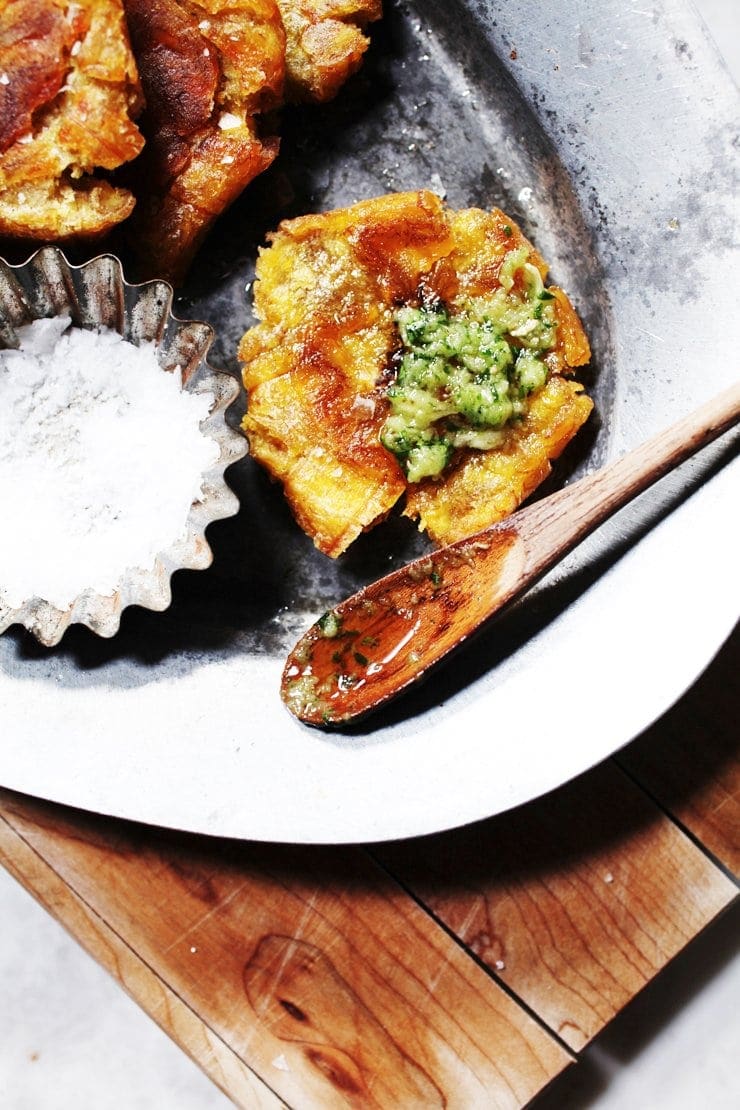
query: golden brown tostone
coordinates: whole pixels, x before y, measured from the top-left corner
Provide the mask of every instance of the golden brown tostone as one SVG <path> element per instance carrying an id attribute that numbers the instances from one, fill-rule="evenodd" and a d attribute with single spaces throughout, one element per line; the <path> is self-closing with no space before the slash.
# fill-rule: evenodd
<path id="1" fill-rule="evenodd" d="M 574 309 L 561 289 L 550 287 L 557 321 L 556 341 L 546 356 L 548 383 L 529 398 L 524 419 L 505 427 L 502 445 L 486 452 L 462 448 L 442 478 L 409 485 L 396 457 L 381 445 L 378 434 L 389 409 L 385 394 L 399 340 L 394 314 L 400 305 L 442 300 L 453 315 L 474 298 L 488 296 L 500 288 L 499 275 L 507 253 L 522 247 L 543 278 L 548 267 L 512 221 L 498 210 L 451 212 L 435 194 L 424 191 L 384 196 L 344 209 L 283 222 L 259 258 L 254 306 L 261 323 L 245 334 L 239 349 L 249 406 L 244 426 L 253 456 L 282 484 L 298 522 L 326 555 L 339 556 L 363 530 L 382 520 L 406 490 L 406 512 L 440 544 L 470 535 L 513 511 L 550 472 L 550 462 L 560 454 L 593 408 L 581 385 L 565 376 L 590 359 L 589 345 Z"/>
<path id="2" fill-rule="evenodd" d="M 281 101 L 284 81 L 285 37 L 276 0 L 123 0 L 148 106 L 141 120 L 147 147 L 136 165 L 134 189 L 138 199 L 130 235 L 145 276 L 160 275 L 179 283 L 216 217 L 230 205 L 252 179 L 269 166 L 278 152 L 278 138 L 258 135 L 257 115 Z"/>
<path id="3" fill-rule="evenodd" d="M 345 79 L 359 67 L 368 41 L 361 30 L 369 20 L 381 17 L 381 0 L 321 0 L 317 3 L 300 0 L 123 0 L 147 103 L 141 124 L 146 138 L 146 149 L 136 165 L 133 189 L 138 201 L 131 228 L 131 242 L 140 260 L 142 276 L 161 275 L 179 284 L 214 221 L 277 156 L 279 138 L 263 134 L 260 115 L 283 104 L 284 99 L 324 101 L 334 96 Z"/>
<path id="4" fill-rule="evenodd" d="M 134 213 L 127 225 L 131 247 L 139 260 L 139 277 L 161 276 L 179 284 L 216 218 L 277 155 L 279 139 L 263 132 L 261 116 L 289 100 L 329 101 L 360 64 L 369 42 L 363 29 L 382 14 L 379 0 L 154 0 L 6 0 L 0 4 L 0 237 L 58 241 L 102 235 Z M 115 171 L 135 158 L 133 167 L 109 179 L 97 171 Z"/>
<path id="5" fill-rule="evenodd" d="M 294 101 L 324 102 L 333 98 L 347 78 L 358 70 L 369 42 L 364 30 L 369 23 L 382 18 L 382 0 L 277 0 L 286 31 L 287 99 Z"/>
<path id="6" fill-rule="evenodd" d="M 114 169 L 138 155 L 144 141 L 134 121 L 143 104 L 137 69 L 131 50 L 120 0 L 78 0 L 74 5 L 58 0 L 12 0 L 0 7 L 0 235 L 22 239 L 61 241 L 103 234 L 131 212 L 135 200 L 129 191 L 112 185 L 96 171 Z"/>

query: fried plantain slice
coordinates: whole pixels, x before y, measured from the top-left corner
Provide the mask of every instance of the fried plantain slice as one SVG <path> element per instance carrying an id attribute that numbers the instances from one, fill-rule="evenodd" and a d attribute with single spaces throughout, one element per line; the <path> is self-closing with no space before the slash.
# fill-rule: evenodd
<path id="1" fill-rule="evenodd" d="M 540 352 L 547 369 L 547 380 L 525 400 L 521 414 L 499 431 L 500 441 L 493 450 L 461 450 L 442 479 L 427 479 L 408 485 L 404 514 L 416 520 L 435 542 L 445 544 L 467 537 L 510 514 L 551 474 L 551 461 L 556 460 L 591 413 L 593 404 L 580 383 L 565 376 L 589 362 L 591 354 L 586 334 L 567 295 L 559 287 L 543 285 L 549 267 L 513 221 L 498 209 L 489 213 L 473 209 L 449 215 L 456 247 L 434 272 L 421 279 L 427 295 L 448 302 L 453 313 L 488 305 L 490 297 L 500 297 L 507 257 L 527 252 L 517 271 L 512 288 L 515 292 L 523 266 L 532 265 L 543 280 L 541 294 L 547 297 L 554 319 L 554 341 Z"/>
<path id="2" fill-rule="evenodd" d="M 506 432 L 500 445 L 491 451 L 472 451 L 441 481 L 428 480 L 408 487 L 404 514 L 419 521 L 421 527 L 436 542 L 444 544 L 468 537 L 515 511 L 519 506 L 551 473 L 551 461 L 558 457 L 590 414 L 593 405 L 578 383 L 554 374 L 533 397 L 525 418 Z"/>
<path id="3" fill-rule="evenodd" d="M 365 30 L 368 24 L 382 17 L 382 0 L 278 0 L 286 34 L 287 98 L 292 101 L 326 102 L 334 97 L 343 83 L 359 68 L 369 43 Z"/>
<path id="4" fill-rule="evenodd" d="M 440 544 L 471 534 L 508 514 L 548 475 L 550 466 L 589 415 L 592 405 L 579 384 L 563 376 L 590 359 L 588 341 L 566 294 L 555 287 L 544 288 L 547 266 L 516 225 L 498 210 L 450 212 L 436 195 L 424 191 L 383 196 L 345 209 L 283 222 L 258 260 L 254 302 L 259 324 L 244 335 L 239 350 L 249 407 L 243 425 L 253 455 L 282 484 L 296 518 L 320 550 L 335 558 L 365 529 L 380 521 L 406 491 L 406 512 Z"/>
<path id="5" fill-rule="evenodd" d="M 123 0 L 147 103 L 141 123 L 147 141 L 144 153 L 137 163 L 134 188 L 138 201 L 130 235 L 145 276 L 162 275 L 178 284 L 214 220 L 232 203 L 250 181 L 273 161 L 278 151 L 277 137 L 260 138 L 256 116 L 282 101 L 285 64 L 285 36 L 276 0 Z"/>
<path id="6" fill-rule="evenodd" d="M 21 239 L 58 240 L 101 235 L 130 214 L 135 202 L 131 193 L 95 175 L 97 169 L 112 170 L 138 155 L 144 140 L 134 121 L 143 104 L 137 70 L 131 50 L 120 0 L 78 0 L 74 5 L 57 0 L 10 0 L 0 12 L 0 235 Z"/>

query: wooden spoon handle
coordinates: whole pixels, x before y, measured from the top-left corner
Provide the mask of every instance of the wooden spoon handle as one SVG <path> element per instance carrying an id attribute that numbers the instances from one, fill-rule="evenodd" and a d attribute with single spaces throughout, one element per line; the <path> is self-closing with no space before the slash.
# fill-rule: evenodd
<path id="1" fill-rule="evenodd" d="M 617 460 L 591 475 L 514 514 L 511 520 L 520 536 L 527 539 L 527 573 L 537 577 L 571 550 L 596 528 L 635 497 L 731 427 L 740 420 L 740 380 L 701 407 Z"/>

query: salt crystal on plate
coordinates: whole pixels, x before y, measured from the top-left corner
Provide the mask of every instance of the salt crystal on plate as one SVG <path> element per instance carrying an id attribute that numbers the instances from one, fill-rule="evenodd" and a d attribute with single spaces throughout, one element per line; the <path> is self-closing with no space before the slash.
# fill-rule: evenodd
<path id="1" fill-rule="evenodd" d="M 199 430 L 213 403 L 211 394 L 183 391 L 179 375 L 162 371 L 151 343 L 135 347 L 109 328 L 94 331 L 72 327 L 68 316 L 36 321 L 18 330 L 20 350 L 0 350 L 0 518 L 4 531 L 0 547 L 0 603 L 15 609 L 31 598 L 40 598 L 63 610 L 86 590 L 112 595 L 127 569 L 151 570 L 157 556 L 185 533 L 190 507 L 201 494 L 202 475 L 219 457 L 219 446 Z"/>

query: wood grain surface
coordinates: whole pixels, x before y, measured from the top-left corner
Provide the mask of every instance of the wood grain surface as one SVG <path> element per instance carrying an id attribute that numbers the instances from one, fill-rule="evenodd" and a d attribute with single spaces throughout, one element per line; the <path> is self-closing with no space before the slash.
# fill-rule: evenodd
<path id="1" fill-rule="evenodd" d="M 684 697 L 656 724 L 618 755 L 618 762 L 735 877 L 740 876 L 740 704 L 740 630 L 736 630 L 711 665 Z"/>
<path id="2" fill-rule="evenodd" d="M 0 860 L 240 1107 L 270 1108 L 524 1107 L 574 1059 L 577 1052 L 738 894 L 729 873 L 738 863 L 737 634 L 680 703 L 618 756 L 545 797 L 488 821 L 437 836 L 367 848 L 306 848 L 212 840 L 90 815 L 0 790 Z"/>
<path id="3" fill-rule="evenodd" d="M 152 996 L 152 981 L 161 982 L 204 1027 L 209 1074 L 214 1074 L 213 1043 L 219 1044 L 218 1069 L 237 1057 L 289 1105 L 304 1107 L 522 1106 L 571 1060 L 569 1054 L 360 849 L 308 849 L 231 843 L 166 833 L 84 815 L 5 794 L 0 797 L 4 863 L 36 894 L 39 878 L 28 867 L 29 852 L 46 865 L 43 900 L 98 959 L 113 935 L 128 949 L 124 974 L 118 953 L 107 952 L 104 963 L 170 1034 L 182 1040 L 161 997 Z M 243 1093 L 247 1075 L 241 1073 L 241 1091 L 218 1079 L 238 1103 L 254 1105 Z M 201 1050 L 191 1041 L 187 1047 L 202 1063 Z"/>
<path id="4" fill-rule="evenodd" d="M 504 815 L 451 834 L 387 846 L 379 851 L 379 858 L 458 937 L 573 1049 L 581 1049 L 653 976 L 735 896 L 735 888 L 711 862 L 615 765 L 607 763 L 542 799 Z"/>
<path id="5" fill-rule="evenodd" d="M 86 904 L 33 847 L 18 835 L 5 818 L 5 810 L 0 806 L 0 861 L 17 880 L 30 891 L 41 905 L 59 921 L 121 986 L 142 1007 L 234 1102 L 258 1110 L 271 1110 L 284 1105 L 239 1058 L 175 992 L 108 923 Z"/>

